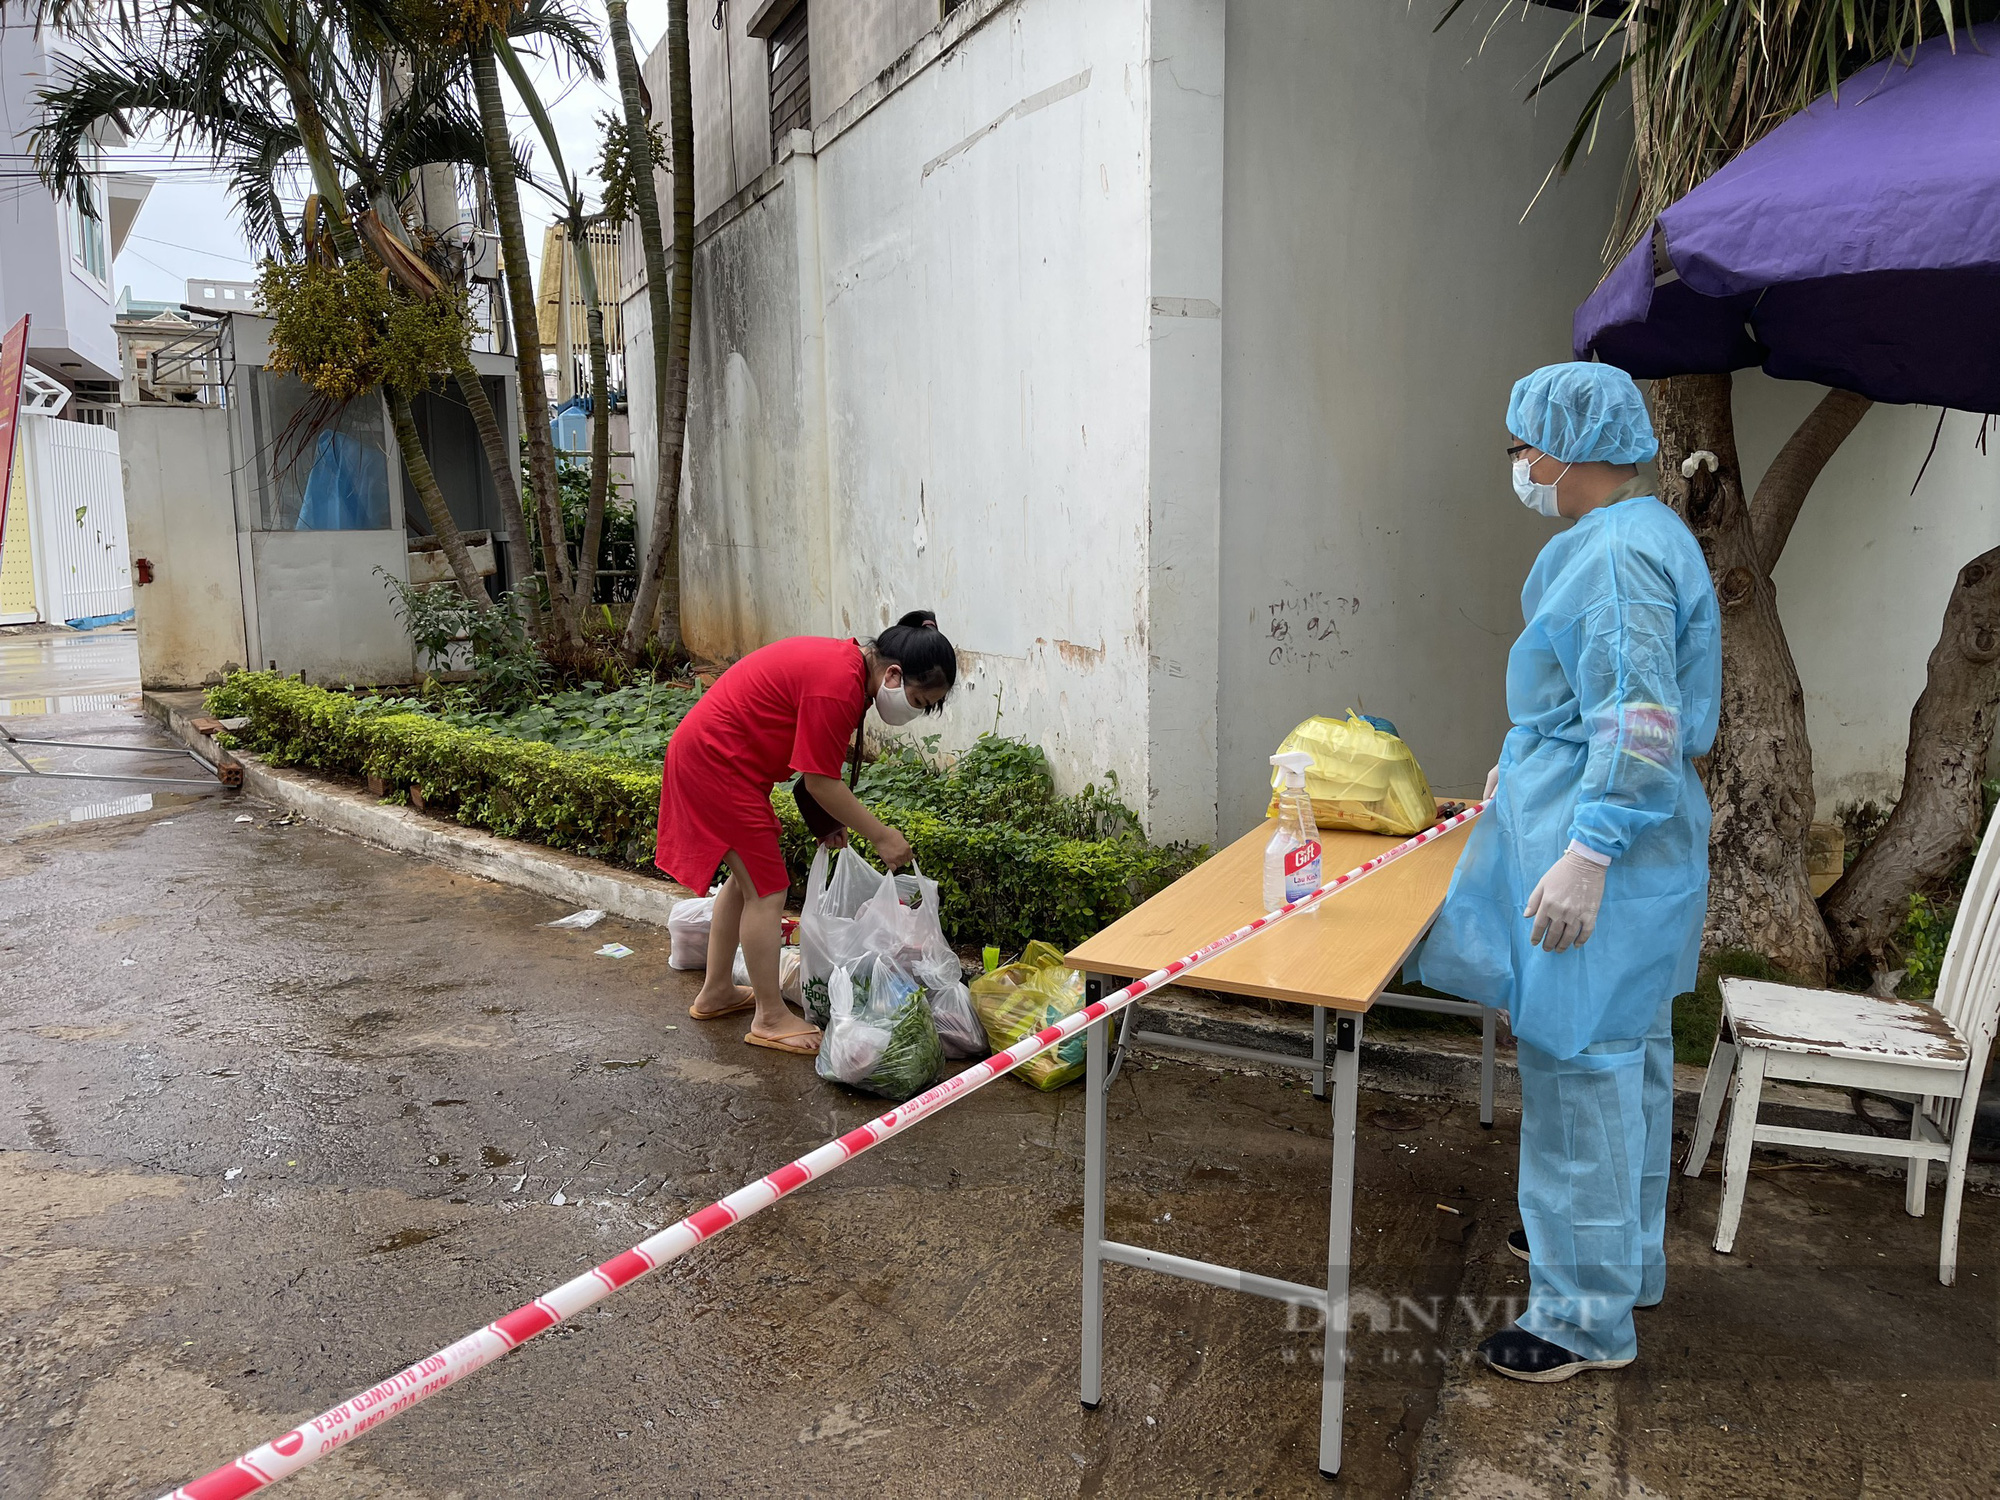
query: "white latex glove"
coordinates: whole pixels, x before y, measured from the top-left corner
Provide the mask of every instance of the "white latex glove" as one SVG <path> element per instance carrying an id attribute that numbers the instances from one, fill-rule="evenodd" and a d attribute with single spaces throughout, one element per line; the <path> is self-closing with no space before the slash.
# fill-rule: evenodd
<path id="1" fill-rule="evenodd" d="M 1496 764 L 1489 772 L 1485 782 L 1484 790 L 1482 796 L 1482 801 L 1491 801 L 1496 793 L 1500 776 L 1500 767 Z"/>
<path id="2" fill-rule="evenodd" d="M 1534 919 L 1530 942 L 1556 954 L 1587 942 L 1595 926 L 1605 884 L 1606 866 L 1573 849 L 1565 852 L 1536 885 L 1527 902 L 1523 917 Z"/>

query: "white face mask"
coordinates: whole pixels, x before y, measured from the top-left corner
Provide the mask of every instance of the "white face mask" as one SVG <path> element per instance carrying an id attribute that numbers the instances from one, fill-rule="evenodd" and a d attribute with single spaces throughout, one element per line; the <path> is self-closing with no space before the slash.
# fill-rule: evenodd
<path id="1" fill-rule="evenodd" d="M 923 711 L 909 701 L 904 685 L 899 680 L 893 687 L 885 680 L 876 693 L 874 706 L 878 715 L 886 725 L 893 727 L 905 725 L 916 719 Z"/>
<path id="2" fill-rule="evenodd" d="M 1532 461 L 1524 457 L 1516 459 L 1512 466 L 1512 480 L 1514 489 L 1521 502 L 1532 510 L 1550 519 L 1560 518 L 1556 484 L 1538 484 L 1531 477 Z M 1566 474 L 1571 465 L 1566 465 L 1561 473 Z"/>

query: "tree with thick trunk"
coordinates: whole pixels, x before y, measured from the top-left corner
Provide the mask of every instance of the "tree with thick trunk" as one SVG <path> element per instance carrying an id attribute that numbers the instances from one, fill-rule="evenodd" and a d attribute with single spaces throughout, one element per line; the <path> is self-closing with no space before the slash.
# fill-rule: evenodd
<path id="1" fill-rule="evenodd" d="M 651 166 L 647 113 L 624 0 L 606 1 L 634 172 L 634 193 L 646 263 L 656 395 L 657 479 L 651 533 L 634 604 L 620 648 L 627 662 L 636 660 L 659 618 L 659 636 L 671 646 L 678 643 L 680 605 L 678 503 L 681 484 L 688 393 L 694 229 L 693 142 L 687 0 L 668 0 L 670 155 L 673 198 L 671 274 Z"/>
<path id="2" fill-rule="evenodd" d="M 1814 812 L 1811 754 L 1799 678 L 1780 619 L 1773 570 L 1814 480 L 1870 404 L 1852 393 L 1830 392 L 1787 441 L 1753 496 L 1746 499 L 1734 437 L 1730 375 L 1679 376 L 1654 383 L 1662 499 L 1681 514 L 1703 547 L 1722 610 L 1723 684 L 1716 745 L 1702 767 L 1711 805 L 1710 894 L 1705 950 L 1746 949 L 1763 955 L 1794 976 L 1823 983 L 1832 949 L 1811 893 L 1807 867 L 1807 834 Z"/>
<path id="3" fill-rule="evenodd" d="M 573 589 L 564 540 L 557 473 L 531 270 L 513 152 L 492 38 L 476 38 L 470 49 L 471 70 L 484 137 L 486 157 L 515 338 L 519 393 L 528 454 L 528 485 L 533 493 L 549 604 L 548 625 L 559 647 L 575 649 L 578 627 L 570 605 Z"/>
<path id="4" fill-rule="evenodd" d="M 1882 830 L 1823 899 L 1823 908 L 1837 955 L 1843 964 L 1866 962 L 1884 969 L 1884 947 L 1906 918 L 1911 895 L 1936 888 L 1970 852 L 1979 837 L 1984 770 L 2000 712 L 2000 547 L 1984 552 L 1961 568 L 1946 606 L 1940 637 L 1929 658 L 1925 685 L 1912 711 L 1901 794 Z"/>

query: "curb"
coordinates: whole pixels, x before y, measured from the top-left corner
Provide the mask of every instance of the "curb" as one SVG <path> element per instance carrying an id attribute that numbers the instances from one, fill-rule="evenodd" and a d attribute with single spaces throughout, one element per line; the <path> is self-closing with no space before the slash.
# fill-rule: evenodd
<path id="1" fill-rule="evenodd" d="M 393 851 L 429 859 L 452 870 L 530 891 L 582 908 L 597 908 L 615 916 L 665 928 L 673 904 L 694 894 L 673 881 L 628 874 L 590 859 L 472 829 L 404 806 L 386 805 L 366 793 L 267 764 L 254 755 L 228 751 L 228 758 L 243 768 L 243 792 L 283 808 L 317 824 Z M 203 713 L 202 693 L 147 693 L 141 699 L 147 712 L 163 723 L 174 737 L 212 765 L 224 757 L 212 737 L 193 728 L 191 721 Z"/>

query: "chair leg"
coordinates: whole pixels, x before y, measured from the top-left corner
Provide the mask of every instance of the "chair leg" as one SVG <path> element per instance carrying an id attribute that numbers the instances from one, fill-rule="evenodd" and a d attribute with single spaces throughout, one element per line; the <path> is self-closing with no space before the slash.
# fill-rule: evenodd
<path id="1" fill-rule="evenodd" d="M 1906 1212 L 1913 1217 L 1922 1218 L 1925 1212 L 1930 1158 L 1913 1154 L 1908 1160 L 1906 1191 Z M 1912 1141 L 1923 1140 L 1922 1125 L 1928 1100 L 1920 1095 L 1913 1100 L 1910 1133 Z"/>
<path id="2" fill-rule="evenodd" d="M 1761 1047 L 1740 1048 L 1735 1070 L 1734 1091 L 1724 1157 L 1722 1198 L 1714 1243 L 1715 1251 L 1730 1254 L 1739 1223 L 1745 1194 L 1767 1055 Z"/>
<path id="3" fill-rule="evenodd" d="M 1959 1222 L 1971 1135 L 1970 1111 L 1960 1110 L 1961 1117 L 1955 1124 L 1946 1177 L 1939 1275 L 1941 1285 L 1950 1286 L 1955 1283 Z"/>
<path id="4" fill-rule="evenodd" d="M 1698 1177 L 1705 1168 L 1723 1103 L 1737 1059 L 1737 1047 L 1726 1039 L 1726 1023 L 1720 1023 L 1699 1101 L 1696 1123 L 1684 1166 L 1685 1176 Z"/>

